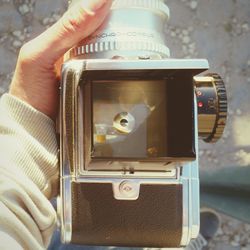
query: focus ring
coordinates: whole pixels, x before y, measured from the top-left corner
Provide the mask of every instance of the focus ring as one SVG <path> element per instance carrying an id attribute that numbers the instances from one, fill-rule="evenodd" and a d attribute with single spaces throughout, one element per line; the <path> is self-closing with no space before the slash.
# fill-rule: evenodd
<path id="1" fill-rule="evenodd" d="M 109 51 L 119 51 L 126 50 L 133 51 L 131 50 L 140 51 L 144 51 L 153 52 L 165 55 L 170 56 L 170 52 L 168 47 L 162 44 L 152 43 L 154 42 L 134 41 L 106 41 L 102 42 L 98 42 L 79 46 L 71 50 L 71 57 L 75 57 L 83 55 L 85 55 L 93 53 L 99 53 Z"/>

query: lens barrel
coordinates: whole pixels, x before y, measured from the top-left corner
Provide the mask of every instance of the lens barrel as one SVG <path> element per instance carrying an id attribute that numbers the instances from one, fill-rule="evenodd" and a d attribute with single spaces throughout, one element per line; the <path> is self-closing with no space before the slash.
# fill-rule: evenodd
<path id="1" fill-rule="evenodd" d="M 83 41 L 70 51 L 70 58 L 93 59 L 101 58 L 106 59 L 115 58 L 138 59 L 158 59 L 170 57 L 170 52 L 164 41 L 164 25 L 169 18 L 169 9 L 163 0 L 114 0 L 112 5 L 110 14 L 106 19 L 101 27 L 89 37 Z M 74 4 L 80 0 L 74 0 L 69 3 L 69 7 Z"/>

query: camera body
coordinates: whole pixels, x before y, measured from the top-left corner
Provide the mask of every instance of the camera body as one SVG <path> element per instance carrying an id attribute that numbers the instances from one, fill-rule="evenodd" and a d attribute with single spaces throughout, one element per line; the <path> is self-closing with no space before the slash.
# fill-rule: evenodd
<path id="1" fill-rule="evenodd" d="M 89 60 L 73 60 L 64 64 L 61 101 L 61 191 L 60 207 L 62 236 L 63 242 L 90 245 L 153 247 L 178 247 L 187 245 L 190 240 L 198 235 L 199 229 L 199 192 L 198 161 L 196 154 L 198 147 L 198 128 L 197 124 L 198 116 L 193 77 L 208 68 L 207 60 L 180 60 L 176 59 L 156 60 L 111 60 L 91 59 Z M 138 107 L 137 113 L 131 111 L 137 124 L 129 135 L 119 131 L 117 136 L 111 131 L 110 138 L 105 138 L 105 142 L 101 143 L 96 142 L 95 113 L 99 111 L 95 101 L 99 94 L 98 87 L 105 96 L 104 87 L 113 88 L 109 85 L 127 85 L 129 81 L 138 82 L 144 88 L 151 86 L 150 90 L 146 93 L 148 100 L 153 92 L 156 96 L 151 101 L 151 110 L 144 116 L 145 107 L 142 100 L 131 104 Z M 125 150 L 114 152 L 105 152 L 108 141 L 114 144 L 114 149 L 120 147 Z M 101 116 L 108 117 L 112 107 L 118 103 L 109 103 L 109 110 L 107 105 L 101 111 Z M 121 133 L 121 137 L 130 137 L 130 141 L 112 142 L 112 138 L 119 137 Z M 157 98 L 161 98 L 160 104 L 154 102 Z M 147 118 L 146 130 L 142 125 Z M 150 153 L 155 144 L 156 152 Z M 155 134 L 160 134 L 160 138 L 153 138 Z M 129 112 L 122 107 L 120 112 Z M 134 91 L 129 84 L 127 90 Z M 114 114 L 121 114 L 117 108 Z M 97 150 L 105 153 L 100 155 Z M 123 95 L 126 89 L 122 88 Z M 116 115 L 111 115 L 115 120 Z M 113 119 L 109 121 L 113 125 Z M 107 131 L 104 136 L 108 137 Z"/>
<path id="2" fill-rule="evenodd" d="M 111 13 L 101 28 L 70 52 L 70 60 L 63 65 L 62 72 L 60 107 L 60 197 L 58 197 L 58 212 L 60 220 L 61 238 L 64 243 L 101 246 L 177 248 L 187 246 L 191 239 L 197 238 L 199 231 L 199 209 L 198 138 L 213 143 L 221 137 L 226 121 L 227 105 L 225 88 L 219 75 L 213 74 L 202 77 L 197 75 L 207 70 L 209 66 L 206 59 L 169 59 L 169 50 L 163 43 L 161 32 L 164 21 L 169 15 L 169 11 L 163 0 L 127 1 L 115 0 Z M 124 29 L 119 29 L 126 18 Z M 144 19 L 138 20 L 138 14 Z M 127 18 L 129 11 L 131 19 Z"/>

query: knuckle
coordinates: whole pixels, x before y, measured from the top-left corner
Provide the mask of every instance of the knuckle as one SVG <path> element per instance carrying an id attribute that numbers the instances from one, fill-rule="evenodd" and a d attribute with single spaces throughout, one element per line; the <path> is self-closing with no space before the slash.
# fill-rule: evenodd
<path id="1" fill-rule="evenodd" d="M 71 8 L 65 13 L 61 19 L 61 23 L 65 32 L 68 33 L 74 33 L 80 30 L 81 30 L 84 17 L 85 13 L 84 14 L 80 8 L 76 9 L 77 8 Z"/>
<path id="2" fill-rule="evenodd" d="M 39 65 L 43 61 L 43 57 L 42 56 L 43 52 L 39 47 L 39 43 L 38 45 L 34 38 L 33 40 L 30 41 L 24 44 L 21 48 L 19 52 L 18 61 L 19 64 L 24 67 L 28 66 L 27 67 Z"/>
<path id="3" fill-rule="evenodd" d="M 20 62 L 25 65 L 26 64 L 32 63 L 30 62 L 32 61 L 31 58 L 30 43 L 30 42 L 26 43 L 21 47 L 19 54 L 19 62 Z"/>

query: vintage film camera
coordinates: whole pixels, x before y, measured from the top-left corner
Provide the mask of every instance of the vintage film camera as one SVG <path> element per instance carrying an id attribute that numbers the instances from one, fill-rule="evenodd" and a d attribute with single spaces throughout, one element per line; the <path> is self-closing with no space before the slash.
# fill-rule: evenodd
<path id="1" fill-rule="evenodd" d="M 62 72 L 60 124 L 60 144 L 61 186 L 58 206 L 61 229 L 61 239 L 65 243 L 106 246 L 159 247 L 177 248 L 188 245 L 191 239 L 196 238 L 199 232 L 199 206 L 198 145 L 198 137 L 210 143 L 218 140 L 222 134 L 226 122 L 227 106 L 226 92 L 222 79 L 216 74 L 196 76 L 210 68 L 206 59 L 170 59 L 170 52 L 163 39 L 163 27 L 169 16 L 169 9 L 163 0 L 114 0 L 110 15 L 104 23 L 95 33 L 71 50 L 69 60 L 64 64 Z"/>

